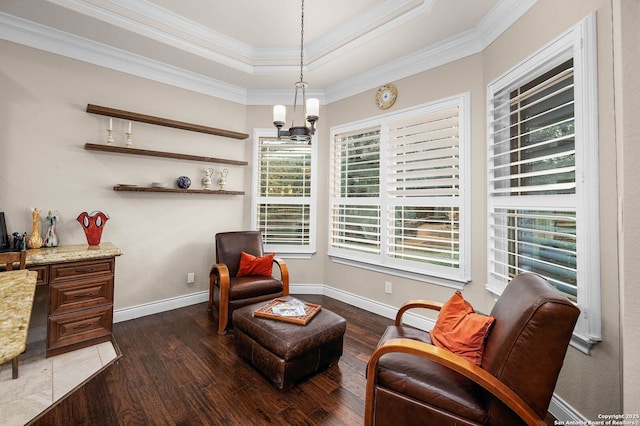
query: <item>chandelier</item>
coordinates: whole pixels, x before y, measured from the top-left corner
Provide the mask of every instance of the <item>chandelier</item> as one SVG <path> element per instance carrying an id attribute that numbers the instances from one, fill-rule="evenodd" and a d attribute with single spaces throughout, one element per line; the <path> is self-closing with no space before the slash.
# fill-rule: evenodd
<path id="1" fill-rule="evenodd" d="M 278 139 L 285 138 L 296 141 L 306 141 L 310 143 L 312 135 L 315 133 L 315 124 L 319 117 L 319 100 L 315 98 L 306 99 L 306 89 L 309 85 L 304 81 L 303 74 L 304 31 L 304 0 L 301 0 L 301 32 L 300 55 L 300 80 L 295 85 L 295 91 L 293 109 L 293 116 L 289 130 L 281 130 L 286 121 L 286 107 L 283 105 L 275 105 L 273 108 L 273 122 L 278 131 Z M 295 125 L 295 119 L 299 92 L 302 97 L 302 108 L 304 108 L 305 125 Z"/>

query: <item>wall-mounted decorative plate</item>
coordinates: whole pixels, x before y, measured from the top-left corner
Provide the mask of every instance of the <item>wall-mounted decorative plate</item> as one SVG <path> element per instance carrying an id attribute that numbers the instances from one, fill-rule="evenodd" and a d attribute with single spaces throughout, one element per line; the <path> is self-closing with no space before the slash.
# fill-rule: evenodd
<path id="1" fill-rule="evenodd" d="M 391 107 L 395 103 L 397 96 L 397 89 L 395 85 L 390 83 L 383 86 L 378 89 L 376 93 L 376 102 L 377 106 L 381 109 L 387 109 Z"/>

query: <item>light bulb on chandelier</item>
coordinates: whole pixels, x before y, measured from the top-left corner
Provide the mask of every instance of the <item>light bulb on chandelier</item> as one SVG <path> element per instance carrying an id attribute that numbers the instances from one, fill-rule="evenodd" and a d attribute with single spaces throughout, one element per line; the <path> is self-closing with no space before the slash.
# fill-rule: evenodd
<path id="1" fill-rule="evenodd" d="M 306 99 L 306 89 L 309 85 L 304 81 L 303 74 L 304 31 L 304 0 L 301 0 L 301 33 L 300 56 L 300 81 L 295 84 L 295 90 L 293 110 L 293 116 L 289 130 L 281 130 L 286 121 L 286 107 L 283 105 L 275 105 L 273 108 L 273 123 L 277 130 L 278 139 L 287 138 L 297 141 L 306 141 L 310 143 L 312 135 L 315 133 L 315 124 L 319 117 L 319 100 L 315 98 Z M 295 119 L 299 92 L 302 97 L 302 108 L 304 108 L 305 125 L 295 126 Z"/>

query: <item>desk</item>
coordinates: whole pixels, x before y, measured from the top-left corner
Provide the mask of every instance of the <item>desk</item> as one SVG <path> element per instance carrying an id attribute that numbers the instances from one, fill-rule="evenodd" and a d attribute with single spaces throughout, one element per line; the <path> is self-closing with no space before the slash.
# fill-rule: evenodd
<path id="1" fill-rule="evenodd" d="M 27 334 L 35 292 L 37 273 L 25 270 L 10 271 L 0 272 L 0 364 L 13 359 L 13 378 L 17 378 L 17 357 L 26 349 Z"/>
<path id="2" fill-rule="evenodd" d="M 111 243 L 101 243 L 100 246 L 73 245 L 27 250 L 27 269 L 37 273 L 37 285 L 48 285 L 48 301 L 46 351 L 47 357 L 103 342 L 111 340 L 113 324 L 113 300 L 115 265 L 115 257 L 122 255 L 120 249 Z"/>

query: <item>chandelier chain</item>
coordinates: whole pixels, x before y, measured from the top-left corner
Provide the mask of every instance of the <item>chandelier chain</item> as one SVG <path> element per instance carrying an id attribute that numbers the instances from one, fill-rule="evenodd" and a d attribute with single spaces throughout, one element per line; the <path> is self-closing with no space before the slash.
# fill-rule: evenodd
<path id="1" fill-rule="evenodd" d="M 301 34 L 300 55 L 300 81 L 302 84 L 303 80 L 303 61 L 304 39 L 304 0 L 302 0 L 301 5 Z"/>

